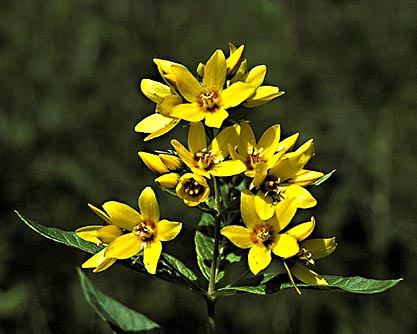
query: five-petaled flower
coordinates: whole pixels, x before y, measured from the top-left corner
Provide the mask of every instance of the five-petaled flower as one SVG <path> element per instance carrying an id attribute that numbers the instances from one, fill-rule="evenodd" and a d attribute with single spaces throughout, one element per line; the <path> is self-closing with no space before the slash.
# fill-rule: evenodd
<path id="1" fill-rule="evenodd" d="M 236 82 L 225 88 L 227 72 L 227 63 L 223 51 L 217 49 L 204 66 L 204 71 L 201 83 L 190 73 L 188 69 L 181 65 L 175 64 L 171 66 L 172 74 L 165 75 L 165 77 L 174 81 L 179 92 L 189 103 L 182 103 L 174 106 L 168 105 L 166 109 L 162 104 L 160 112 L 173 118 L 177 118 L 193 122 L 198 122 L 204 120 L 206 125 L 210 127 L 220 128 L 223 122 L 229 115 L 226 109 L 237 106 L 254 94 L 256 87 L 250 84 L 242 82 Z"/>
<path id="2" fill-rule="evenodd" d="M 188 151 L 178 140 L 174 139 L 171 142 L 181 160 L 190 168 L 193 173 L 202 175 L 207 178 L 210 178 L 210 175 L 222 177 L 236 175 L 241 173 L 246 170 L 245 164 L 239 160 L 225 160 L 229 154 L 228 151 L 228 144 L 235 145 L 237 140 L 239 127 L 236 125 L 227 127 L 218 134 L 208 146 L 204 126 L 201 122 L 191 123 L 188 138 Z"/>
<path id="3" fill-rule="evenodd" d="M 189 206 L 195 206 L 207 200 L 210 194 L 210 188 L 205 178 L 198 174 L 190 173 L 186 173 L 180 177 L 179 181 L 176 187 L 176 193 L 179 198 L 183 199 L 184 203 Z"/>
<path id="4" fill-rule="evenodd" d="M 313 230 L 315 225 L 314 218 L 307 222 L 297 225 L 286 231 L 285 230 L 295 214 L 297 209 L 296 201 L 292 199 L 283 200 L 275 206 L 275 215 L 271 218 L 267 220 L 263 220 L 256 214 L 254 199 L 252 195 L 249 191 L 245 190 L 241 194 L 241 215 L 245 226 L 233 225 L 228 225 L 221 230 L 221 234 L 227 238 L 238 247 L 245 249 L 250 248 L 248 255 L 248 264 L 252 273 L 256 275 L 270 264 L 272 257 L 271 252 L 282 258 L 289 258 L 294 256 L 301 250 L 298 241 L 304 240 Z"/>
<path id="5" fill-rule="evenodd" d="M 159 206 L 154 192 L 151 187 L 146 187 L 139 196 L 138 201 L 140 212 L 123 203 L 112 201 L 107 202 L 103 204 L 103 208 L 107 217 L 117 226 L 130 232 L 119 236 L 109 243 L 104 252 L 105 258 L 123 259 L 127 259 L 136 255 L 143 250 L 143 261 L 146 269 L 150 274 L 155 274 L 157 265 L 162 249 L 162 245 L 161 241 L 169 241 L 176 237 L 182 228 L 182 223 L 170 221 L 165 219 L 160 220 L 160 213 Z"/>

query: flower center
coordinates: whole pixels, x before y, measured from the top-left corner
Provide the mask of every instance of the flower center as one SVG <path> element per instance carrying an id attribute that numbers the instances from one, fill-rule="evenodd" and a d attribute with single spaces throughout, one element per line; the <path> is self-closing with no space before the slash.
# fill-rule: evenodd
<path id="1" fill-rule="evenodd" d="M 215 91 L 211 91 L 207 90 L 199 96 L 198 101 L 201 107 L 207 110 L 207 111 L 211 111 L 218 108 L 219 106 L 219 94 Z"/>
<path id="2" fill-rule="evenodd" d="M 306 249 L 302 247 L 296 256 L 307 265 L 307 264 L 314 265 L 315 263 L 314 259 L 312 257 L 312 253 Z"/>
<path id="3" fill-rule="evenodd" d="M 211 150 L 209 151 L 205 148 L 200 151 L 196 153 L 195 154 L 195 159 L 197 162 L 199 167 L 205 169 L 206 169 L 212 164 L 216 164 L 220 162 L 221 160 L 217 158 L 216 159 L 216 154 L 215 152 Z"/>
<path id="4" fill-rule="evenodd" d="M 142 242 L 152 241 L 155 237 L 155 233 L 153 227 L 153 223 L 145 221 L 141 221 L 136 224 L 133 228 L 133 233 L 137 236 L 142 240 Z"/>
<path id="5" fill-rule="evenodd" d="M 193 179 L 188 179 L 190 180 L 185 181 L 184 185 L 184 189 L 185 193 L 186 193 L 192 197 L 196 197 L 200 195 L 205 192 L 204 191 L 205 187 L 197 182 L 197 181 Z"/>
<path id="6" fill-rule="evenodd" d="M 261 224 L 259 224 L 255 226 L 253 231 L 254 231 L 256 239 L 256 241 L 264 244 L 267 246 L 266 244 L 270 243 L 272 238 L 273 233 L 271 225 Z"/>
<path id="7" fill-rule="evenodd" d="M 263 183 L 261 188 L 265 193 L 265 195 L 270 196 L 276 201 L 280 201 L 284 199 L 285 188 L 284 188 L 280 186 L 281 182 L 281 181 L 280 177 L 276 180 L 267 180 Z"/>
<path id="8" fill-rule="evenodd" d="M 253 168 L 255 168 L 258 163 L 267 161 L 264 156 L 264 148 L 262 147 L 258 149 L 254 148 L 256 147 L 250 146 L 252 147 L 249 147 L 247 152 L 248 154 L 248 161 L 249 165 Z"/>

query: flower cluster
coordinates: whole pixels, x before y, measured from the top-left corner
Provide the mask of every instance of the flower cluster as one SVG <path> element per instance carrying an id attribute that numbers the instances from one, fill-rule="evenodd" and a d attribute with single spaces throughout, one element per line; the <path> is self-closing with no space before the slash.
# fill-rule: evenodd
<path id="1" fill-rule="evenodd" d="M 138 153 L 145 166 L 157 175 L 155 181 L 160 187 L 184 202 L 186 206 L 198 208 L 214 216 L 219 226 L 215 231 L 214 239 L 225 238 L 240 249 L 248 249 L 248 267 L 255 276 L 268 267 L 274 255 L 282 261 L 291 282 L 295 285 L 294 277 L 307 284 L 327 284 L 323 278 L 309 268 L 315 261 L 332 253 L 336 247 L 335 238 L 308 239 L 315 227 L 316 221 L 313 216 L 308 222 L 296 223 L 294 219 L 298 209 L 313 208 L 317 202 L 308 187 L 324 177 L 323 173 L 305 168 L 314 154 L 314 143 L 312 139 L 295 149 L 298 133 L 281 139 L 281 126 L 277 123 L 265 130 L 258 140 L 249 121 L 232 119 L 233 108 L 240 107 L 253 108 L 271 101 L 284 93 L 274 86 L 264 85 L 267 66 L 259 65 L 249 69 L 247 61 L 243 56 L 244 46 L 237 47 L 230 45 L 227 59 L 222 50 L 216 50 L 205 64 L 200 63 L 194 76 L 185 66 L 168 60 L 153 59 L 164 82 L 142 79 L 140 87 L 145 96 L 156 103 L 155 112 L 142 120 L 135 126 L 135 131 L 147 134 L 145 141 L 164 135 L 184 120 L 188 125 L 188 136 L 186 144 L 176 139 L 171 140 L 171 148 L 165 151 L 147 152 L 142 151 Z M 90 206 L 108 225 L 104 226 L 90 226 L 78 229 L 77 236 L 106 247 L 84 263 L 82 267 L 91 268 L 96 272 L 106 269 L 118 259 L 134 258 L 143 253 L 143 264 L 148 272 L 154 274 L 162 251 L 161 241 L 173 240 L 181 230 L 182 223 L 160 220 L 158 203 L 152 188 L 146 187 L 139 196 L 139 212 L 124 204 L 117 202 L 107 202 L 103 204 L 103 210 Z"/>

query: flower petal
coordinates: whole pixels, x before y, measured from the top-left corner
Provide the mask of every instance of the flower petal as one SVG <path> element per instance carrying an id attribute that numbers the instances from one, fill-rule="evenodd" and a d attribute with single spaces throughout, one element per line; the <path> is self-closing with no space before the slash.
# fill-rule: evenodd
<path id="1" fill-rule="evenodd" d="M 161 129 L 166 126 L 170 124 L 173 120 L 173 118 L 162 115 L 158 113 L 155 113 L 149 116 L 148 116 L 139 122 L 135 127 L 135 132 L 147 133 L 151 133 Z"/>
<path id="2" fill-rule="evenodd" d="M 292 185 L 283 187 L 286 190 L 281 194 L 286 198 L 296 198 L 298 205 L 297 203 L 298 208 L 304 208 L 302 209 L 314 207 L 317 203 L 316 199 L 312 196 L 308 190 L 304 188 L 297 185 Z"/>
<path id="3" fill-rule="evenodd" d="M 109 258 L 105 257 L 104 252 L 105 254 L 105 249 L 103 249 L 91 257 L 80 266 L 83 268 L 95 268 L 94 272 L 99 272 L 104 270 L 111 266 L 116 260 L 115 258 Z"/>
<path id="4" fill-rule="evenodd" d="M 191 122 L 198 122 L 204 119 L 205 114 L 203 113 L 199 104 L 195 102 L 193 103 L 189 103 L 179 104 L 170 109 L 171 110 L 167 113 L 170 117 L 182 119 Z"/>
<path id="5" fill-rule="evenodd" d="M 104 226 L 100 225 L 91 225 L 93 226 L 88 226 L 82 227 L 76 230 L 75 232 L 78 237 L 82 239 L 96 244 L 100 244 L 102 242 L 101 241 L 98 237 L 98 231 Z"/>
<path id="6" fill-rule="evenodd" d="M 143 219 L 141 214 L 140 214 L 135 210 L 126 204 L 114 201 L 110 201 L 103 204 L 103 207 L 110 217 L 111 221 L 116 225 L 124 229 L 131 231 L 135 225 Z"/>
<path id="7" fill-rule="evenodd" d="M 232 107 L 234 107 L 240 104 L 250 96 L 254 93 L 255 89 L 254 87 L 245 83 L 241 82 L 236 82 L 229 86 L 229 87 L 222 91 L 221 95 L 222 101 L 222 107 L 226 109 Z"/>
<path id="8" fill-rule="evenodd" d="M 209 171 L 209 173 L 215 176 L 224 177 L 230 176 L 237 175 L 244 172 L 246 170 L 246 166 L 242 161 L 238 160 L 227 160 L 214 165 Z"/>
<path id="9" fill-rule="evenodd" d="M 201 122 L 196 122 L 198 123 L 190 123 L 190 127 L 188 135 L 188 147 L 191 154 L 194 155 L 198 152 L 206 148 L 207 148 L 207 143 L 205 131 L 204 126 Z"/>
<path id="10" fill-rule="evenodd" d="M 157 264 L 162 251 L 162 244 L 160 241 L 148 242 L 144 250 L 144 258 L 143 258 L 145 269 L 151 274 L 155 274 L 156 272 Z"/>
<path id="11" fill-rule="evenodd" d="M 235 146 L 238 139 L 239 133 L 239 126 L 235 125 L 233 126 L 229 126 L 224 129 L 215 137 L 211 143 L 208 148 L 209 151 L 212 150 L 216 153 L 217 158 L 223 160 L 227 157 L 229 153 L 228 149 L 228 145 Z"/>
<path id="12" fill-rule="evenodd" d="M 313 259 L 316 260 L 326 257 L 331 254 L 333 253 L 336 248 L 337 245 L 334 237 L 332 238 L 316 239 L 312 239 L 306 240 L 301 243 L 301 246 L 313 254 L 312 255 Z"/>
<path id="13" fill-rule="evenodd" d="M 239 153 L 245 156 L 245 158 L 248 154 L 249 149 L 253 147 L 257 148 L 256 139 L 253 130 L 249 122 L 241 122 L 240 124 L 241 128 L 240 135 L 238 139 L 238 147 Z"/>
<path id="14" fill-rule="evenodd" d="M 257 107 L 267 103 L 276 98 L 286 93 L 284 91 L 280 91 L 278 87 L 272 86 L 260 86 L 256 91 L 254 95 L 252 96 L 246 101 L 243 104 L 244 107 L 251 108 Z"/>
<path id="15" fill-rule="evenodd" d="M 131 257 L 135 255 L 141 251 L 142 247 L 142 242 L 137 236 L 132 233 L 128 233 L 121 236 L 112 241 L 105 250 L 105 256 L 109 258 L 126 259 Z"/>
<path id="16" fill-rule="evenodd" d="M 205 87 L 210 90 L 222 91 L 226 78 L 227 71 L 226 60 L 223 51 L 219 50 L 216 50 L 207 62 L 204 68 L 204 74 L 202 80 Z"/>
<path id="17" fill-rule="evenodd" d="M 248 228 L 252 230 L 254 227 L 262 222 L 261 218 L 258 215 L 256 210 L 255 209 L 255 195 L 254 195 L 249 191 L 245 189 L 241 193 L 241 198 L 240 207 L 242 219 L 244 223 Z"/>
<path id="18" fill-rule="evenodd" d="M 274 254 L 283 258 L 288 258 L 296 255 L 299 251 L 299 245 L 297 239 L 293 236 L 286 234 L 278 234 L 274 236 L 274 247 L 273 245 L 272 251 Z"/>
<path id="19" fill-rule="evenodd" d="M 294 227 L 293 227 L 286 232 L 288 234 L 293 236 L 299 241 L 301 241 L 305 239 L 313 232 L 315 225 L 315 221 L 314 217 L 311 217 L 311 220 L 307 222 L 299 224 Z"/>
<path id="20" fill-rule="evenodd" d="M 157 229 L 157 239 L 161 241 L 169 241 L 173 239 L 178 235 L 181 230 L 182 226 L 182 222 L 177 222 L 169 221 L 165 219 L 159 221 Z"/>
<path id="21" fill-rule="evenodd" d="M 107 225 L 98 230 L 97 235 L 98 239 L 105 244 L 109 244 L 111 242 L 116 238 L 122 235 L 122 231 L 121 230 L 118 226 L 114 225 Z"/>
<path id="22" fill-rule="evenodd" d="M 154 181 L 161 186 L 170 189 L 175 188 L 179 182 L 180 176 L 178 173 L 169 173 L 160 176 L 155 179 Z"/>
<path id="23" fill-rule="evenodd" d="M 194 155 L 185 148 L 178 140 L 174 139 L 172 140 L 171 141 L 171 145 L 173 146 L 181 160 L 190 168 L 193 168 L 195 164 Z"/>
<path id="24" fill-rule="evenodd" d="M 148 219 L 152 221 L 153 222 L 158 222 L 160 217 L 160 214 L 159 205 L 157 201 L 156 196 L 152 188 L 148 186 L 141 193 L 138 199 L 138 203 L 140 211 L 144 219 Z"/>
<path id="25" fill-rule="evenodd" d="M 264 154 L 265 158 L 269 160 L 269 158 L 273 156 L 276 151 L 280 138 L 280 125 L 277 124 L 270 127 L 264 132 L 259 141 L 257 147 L 260 148 L 264 148 Z"/>
<path id="26" fill-rule="evenodd" d="M 289 199 L 285 199 L 279 202 L 275 205 L 275 216 L 277 219 L 278 226 L 277 227 L 277 231 L 280 231 L 284 229 L 290 222 L 296 213 L 297 209 L 297 202 L 295 199 L 291 198 Z"/>
<path id="27" fill-rule="evenodd" d="M 220 128 L 223 122 L 229 115 L 229 114 L 226 109 L 222 108 L 217 108 L 214 112 L 210 111 L 208 111 L 204 113 L 205 117 L 205 125 L 209 127 Z"/>
<path id="28" fill-rule="evenodd" d="M 274 215 L 275 211 L 274 207 L 273 200 L 270 196 L 266 196 L 262 191 L 258 191 L 258 192 L 255 197 L 255 208 L 257 213 L 262 220 L 267 220 L 271 218 Z"/>
<path id="29" fill-rule="evenodd" d="M 108 224 L 112 224 L 110 218 L 107 213 L 100 209 L 89 203 L 88 205 L 91 210 Z"/>
<path id="30" fill-rule="evenodd" d="M 301 281 L 306 284 L 328 285 L 327 281 L 325 279 L 315 272 L 309 269 L 303 265 L 299 263 L 294 263 L 296 264 L 292 265 L 290 269 L 293 274 Z"/>
<path id="31" fill-rule="evenodd" d="M 172 72 L 176 82 L 177 88 L 187 101 L 191 102 L 195 102 L 200 94 L 204 92 L 203 88 L 195 77 L 191 74 L 189 70 L 183 66 L 175 64 L 171 66 Z"/>
<path id="32" fill-rule="evenodd" d="M 250 247 L 253 246 L 254 242 L 253 242 L 251 237 L 252 233 L 252 230 L 244 227 L 242 226 L 234 225 L 230 225 L 225 227 L 221 229 L 221 234 L 227 238 L 236 246 L 240 248 L 245 249 Z"/>
<path id="33" fill-rule="evenodd" d="M 299 133 L 296 133 L 292 135 L 279 142 L 278 146 L 277 146 L 276 150 L 280 152 L 283 151 L 284 153 L 292 149 L 296 142 L 299 136 Z"/>
<path id="34" fill-rule="evenodd" d="M 162 83 L 149 79 L 142 79 L 140 84 L 140 88 L 143 93 L 147 98 L 156 103 L 158 103 L 165 97 L 172 94 L 171 91 L 170 87 Z"/>
<path id="35" fill-rule="evenodd" d="M 249 71 L 246 78 L 245 78 L 244 82 L 253 86 L 257 88 L 263 83 L 266 73 L 267 69 L 266 65 L 257 65 Z"/>
<path id="36" fill-rule="evenodd" d="M 289 183 L 296 184 L 300 186 L 306 186 L 312 183 L 320 178 L 325 174 L 321 172 L 302 169 L 288 180 L 287 182 Z"/>
<path id="37" fill-rule="evenodd" d="M 251 247 L 251 248 L 248 255 L 248 261 L 249 267 L 251 271 L 254 275 L 256 275 L 262 270 L 266 268 L 270 263 L 272 259 L 271 253 L 270 253 L 269 249 L 265 247 L 262 243 L 258 243 Z"/>
<path id="38" fill-rule="evenodd" d="M 138 154 L 141 159 L 148 169 L 155 173 L 160 174 L 168 173 L 170 171 L 169 170 L 158 155 L 146 152 L 139 151 Z"/>
<path id="39" fill-rule="evenodd" d="M 242 60 L 244 48 L 244 45 L 242 45 L 238 48 L 233 50 L 233 52 L 230 48 L 230 55 L 227 59 L 226 61 L 227 67 L 227 74 L 230 75 L 234 73 L 236 71 L 240 64 Z"/>

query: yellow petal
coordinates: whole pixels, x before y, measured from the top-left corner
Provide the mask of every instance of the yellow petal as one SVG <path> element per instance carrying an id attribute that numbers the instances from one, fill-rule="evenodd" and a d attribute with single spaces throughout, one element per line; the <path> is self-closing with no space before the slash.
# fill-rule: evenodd
<path id="1" fill-rule="evenodd" d="M 276 149 L 277 151 L 281 152 L 281 151 L 285 153 L 292 149 L 296 142 L 299 136 L 299 133 L 296 133 L 286 138 L 280 142 L 279 143 Z"/>
<path id="2" fill-rule="evenodd" d="M 230 49 L 230 55 L 227 59 L 226 61 L 227 67 L 227 73 L 228 75 L 232 75 L 238 68 L 242 60 L 244 49 L 244 45 L 241 45 L 240 47 L 236 49 L 236 47 L 232 52 L 232 49 Z"/>
<path id="3" fill-rule="evenodd" d="M 106 258 L 104 255 L 105 249 L 103 249 L 91 257 L 80 266 L 83 268 L 96 268 L 106 260 Z"/>
<path id="4" fill-rule="evenodd" d="M 291 221 L 295 214 L 296 214 L 297 208 L 297 202 L 295 199 L 291 198 L 292 199 L 285 199 L 279 202 L 275 205 L 275 215 L 277 222 L 276 230 L 279 231 L 283 230 Z"/>
<path id="5" fill-rule="evenodd" d="M 104 244 L 108 244 L 114 240 L 116 238 L 122 235 L 122 231 L 121 230 L 118 226 L 114 225 L 107 225 L 98 230 L 97 236 Z"/>
<path id="6" fill-rule="evenodd" d="M 116 262 L 117 259 L 113 258 L 106 258 L 92 271 L 95 273 L 97 273 L 103 271 L 107 269 Z"/>
<path id="7" fill-rule="evenodd" d="M 154 180 L 156 183 L 164 187 L 169 189 L 174 188 L 176 187 L 179 181 L 180 177 L 181 176 L 177 173 L 169 173 L 160 176 Z"/>
<path id="8" fill-rule="evenodd" d="M 194 76 L 190 73 L 188 69 L 180 65 L 172 65 L 171 68 L 172 72 L 175 77 L 177 87 L 181 94 L 187 101 L 191 102 L 195 102 L 200 94 L 204 92 L 204 90 L 200 84 Z"/>
<path id="9" fill-rule="evenodd" d="M 164 116 L 158 113 L 155 113 L 145 118 L 141 121 L 135 126 L 135 132 L 147 133 L 151 133 L 160 130 L 165 127 L 171 124 L 174 120 L 173 118 Z"/>
<path id="10" fill-rule="evenodd" d="M 101 241 L 98 237 L 98 231 L 104 226 L 100 225 L 95 225 L 91 226 L 88 226 L 82 227 L 76 230 L 75 232 L 79 238 L 96 244 L 100 244 L 102 242 Z"/>
<path id="11" fill-rule="evenodd" d="M 161 114 L 167 117 L 170 117 L 170 113 L 171 111 L 174 107 L 183 103 L 183 99 L 180 96 L 171 94 L 161 100 L 156 106 L 156 112 Z"/>
<path id="12" fill-rule="evenodd" d="M 126 204 L 114 201 L 110 201 L 103 204 L 103 207 L 110 217 L 111 221 L 116 225 L 124 229 L 131 231 L 138 222 L 142 220 L 142 216 L 135 210 Z"/>
<path id="13" fill-rule="evenodd" d="M 160 157 L 157 155 L 146 152 L 138 152 L 139 157 L 140 157 L 148 169 L 155 173 L 160 174 L 168 173 L 170 171 L 162 161 Z"/>
<path id="14" fill-rule="evenodd" d="M 191 154 L 193 155 L 203 149 L 207 148 L 207 143 L 205 131 L 204 126 L 201 122 L 196 122 L 198 123 L 191 123 L 188 135 L 188 147 Z"/>
<path id="15" fill-rule="evenodd" d="M 88 204 L 89 208 L 97 215 L 107 223 L 109 224 L 113 224 L 112 223 L 109 216 L 105 212 L 98 208 L 92 205 L 93 204 Z"/>
<path id="16" fill-rule="evenodd" d="M 109 258 L 126 259 L 131 257 L 135 255 L 141 251 L 142 247 L 142 241 L 137 236 L 132 233 L 128 233 L 121 236 L 112 241 L 105 250 L 105 256 Z"/>
<path id="17" fill-rule="evenodd" d="M 253 180 L 253 184 L 256 188 L 260 188 L 266 177 L 268 172 L 268 164 L 264 163 L 265 162 L 261 162 L 257 164 L 255 168 L 255 174 Z"/>
<path id="18" fill-rule="evenodd" d="M 328 285 L 327 281 L 325 279 L 315 272 L 309 269 L 303 265 L 299 263 L 295 263 L 295 264 L 291 266 L 291 272 L 301 281 L 306 284 Z"/>
<path id="19" fill-rule="evenodd" d="M 254 93 L 255 88 L 252 86 L 242 82 L 236 82 L 229 86 L 229 87 L 222 91 L 221 95 L 222 101 L 222 107 L 226 109 L 232 107 L 234 107 L 240 104 L 250 96 Z"/>
<path id="20" fill-rule="evenodd" d="M 244 172 L 246 170 L 246 166 L 242 161 L 238 160 L 227 160 L 214 165 L 214 166 L 210 168 L 209 173 L 215 176 L 222 177 L 237 175 Z"/>
<path id="21" fill-rule="evenodd" d="M 161 160 L 170 171 L 177 170 L 181 168 L 182 166 L 181 159 L 173 155 L 169 154 L 159 154 L 159 156 Z"/>
<path id="22" fill-rule="evenodd" d="M 172 140 L 171 141 L 171 145 L 173 146 L 181 160 L 190 168 L 193 168 L 195 164 L 194 155 L 185 148 L 178 140 L 174 139 Z"/>
<path id="23" fill-rule="evenodd" d="M 297 204 L 298 208 L 304 208 L 302 209 L 314 207 L 317 203 L 316 199 L 312 196 L 308 190 L 304 188 L 297 185 L 292 185 L 283 187 L 286 190 L 281 194 L 286 198 L 294 198 L 297 200 Z"/>
<path id="24" fill-rule="evenodd" d="M 304 169 L 302 169 L 288 180 L 289 183 L 298 184 L 296 185 L 302 186 L 306 186 L 312 183 L 320 178 L 324 175 L 322 172 L 313 171 Z"/>
<path id="25" fill-rule="evenodd" d="M 248 261 L 249 267 L 251 271 L 254 275 L 256 275 L 262 270 L 266 268 L 270 263 L 272 259 L 270 251 L 261 243 L 258 243 L 252 247 L 251 248 L 248 255 Z"/>
<path id="26" fill-rule="evenodd" d="M 286 233 L 293 236 L 299 241 L 301 241 L 305 239 L 313 232 L 315 225 L 315 220 L 313 216 L 310 221 L 303 223 L 297 225 L 288 230 Z"/>
<path id="27" fill-rule="evenodd" d="M 163 241 L 169 241 L 173 239 L 178 235 L 181 230 L 182 226 L 182 223 L 178 222 L 174 222 L 163 219 L 158 223 L 157 232 L 157 236 L 158 240 Z"/>
<path id="28" fill-rule="evenodd" d="M 264 132 L 258 143 L 258 148 L 264 148 L 264 155 L 266 159 L 269 159 L 275 152 L 279 142 L 280 138 L 280 125 L 277 124 L 270 127 Z"/>
<path id="29" fill-rule="evenodd" d="M 248 74 L 244 81 L 246 83 L 258 88 L 263 82 L 266 74 L 267 68 L 265 65 L 258 65 L 251 69 Z"/>
<path id="30" fill-rule="evenodd" d="M 225 82 L 227 70 L 225 57 L 223 51 L 219 50 L 216 50 L 207 62 L 204 69 L 203 83 L 206 89 L 212 90 L 221 91 Z"/>
<path id="31" fill-rule="evenodd" d="M 278 87 L 272 86 L 261 86 L 256 90 L 255 94 L 251 96 L 248 100 L 243 103 L 243 106 L 248 108 L 252 108 L 260 106 L 267 103 L 276 98 L 286 93 L 284 91 L 280 91 Z"/>
<path id="32" fill-rule="evenodd" d="M 274 254 L 283 258 L 288 258 L 296 255 L 299 251 L 300 250 L 298 242 L 296 238 L 290 235 L 286 234 L 278 234 L 274 236 L 274 247 L 273 245 L 272 251 Z"/>
<path id="33" fill-rule="evenodd" d="M 239 153 L 245 156 L 249 155 L 248 154 L 249 149 L 253 148 L 253 147 L 257 148 L 256 139 L 253 131 L 251 125 L 247 122 L 241 122 L 240 124 L 241 128 L 240 135 L 238 141 L 238 145 Z"/>
<path id="34" fill-rule="evenodd" d="M 152 101 L 156 103 L 158 103 L 165 97 L 171 94 L 172 94 L 171 91 L 170 87 L 166 85 L 156 81 L 148 79 L 142 79 L 140 86 L 140 88 L 144 95 Z"/>
<path id="35" fill-rule="evenodd" d="M 201 108 L 199 104 L 195 102 L 196 103 L 188 103 L 180 104 L 175 106 L 169 111 L 169 115 L 170 117 L 182 119 L 191 122 L 198 122 L 204 119 L 205 114 L 201 111 Z"/>
<path id="36" fill-rule="evenodd" d="M 230 225 L 225 227 L 221 229 L 221 234 L 231 241 L 234 245 L 240 248 L 245 249 L 250 247 L 254 245 L 254 243 L 251 237 L 252 233 L 253 233 L 251 229 L 246 228 L 242 226 L 234 225 Z"/>
<path id="37" fill-rule="evenodd" d="M 160 214 L 159 205 L 156 198 L 155 194 L 152 188 L 148 186 L 141 193 L 138 199 L 138 203 L 140 211 L 144 219 L 148 219 L 153 222 L 158 222 L 160 217 Z"/>
<path id="38" fill-rule="evenodd" d="M 266 196 L 262 191 L 258 191 L 258 192 L 255 197 L 255 208 L 257 213 L 262 220 L 267 220 L 271 218 L 274 215 L 275 211 L 273 201 L 271 197 L 270 196 Z"/>
<path id="39" fill-rule="evenodd" d="M 240 81 L 242 81 L 247 73 L 247 61 L 245 58 L 240 64 L 235 74 L 231 80 L 230 79 L 230 83 L 234 83 Z"/>
<path id="40" fill-rule="evenodd" d="M 301 243 L 301 246 L 313 254 L 312 255 L 313 259 L 317 260 L 326 257 L 331 254 L 333 253 L 336 248 L 337 245 L 334 237 L 332 238 L 316 239 L 312 239 L 306 240 Z"/>
<path id="41" fill-rule="evenodd" d="M 176 187 L 176 193 L 179 198 L 183 199 L 184 203 L 189 206 L 195 206 L 207 200 L 210 194 L 210 188 L 207 183 L 205 178 L 198 174 L 190 173 L 186 173 L 181 176 L 180 180 Z M 190 187 L 197 192 L 190 193 Z"/>
<path id="42" fill-rule="evenodd" d="M 240 207 L 242 219 L 245 225 L 251 230 L 257 225 L 261 223 L 262 221 L 261 219 L 258 215 L 255 209 L 255 195 L 254 195 L 249 191 L 245 189 L 241 192 L 241 198 Z"/>
<path id="43" fill-rule="evenodd" d="M 296 152 L 292 152 L 286 154 L 276 165 L 269 170 L 269 174 L 273 176 L 275 179 L 279 179 L 283 182 L 293 176 L 303 168 L 306 163 L 306 159 L 305 155 L 301 153 L 291 154 Z"/>
<path id="44" fill-rule="evenodd" d="M 236 144 L 239 133 L 239 127 L 236 125 L 230 126 L 224 129 L 215 137 L 211 143 L 208 148 L 209 151 L 212 150 L 216 153 L 217 158 L 224 160 L 228 155 L 228 144 L 233 146 Z"/>
<path id="45" fill-rule="evenodd" d="M 205 117 L 205 125 L 209 127 L 220 128 L 223 123 L 223 122 L 229 115 L 229 113 L 223 108 L 218 108 L 215 112 L 211 112 L 211 111 L 204 113 Z"/>
<path id="46" fill-rule="evenodd" d="M 171 124 L 170 122 L 167 126 L 163 127 L 144 138 L 144 141 L 148 141 L 150 140 L 161 136 L 172 130 L 181 120 L 179 119 L 172 119 Z"/>
<path id="47" fill-rule="evenodd" d="M 162 245 L 160 241 L 156 241 L 151 243 L 147 243 L 147 244 L 144 250 L 144 258 L 143 258 L 145 269 L 151 274 L 155 274 L 156 272 L 157 264 L 162 251 Z"/>

